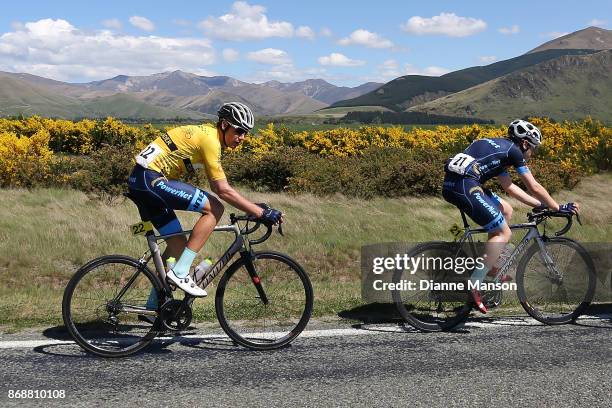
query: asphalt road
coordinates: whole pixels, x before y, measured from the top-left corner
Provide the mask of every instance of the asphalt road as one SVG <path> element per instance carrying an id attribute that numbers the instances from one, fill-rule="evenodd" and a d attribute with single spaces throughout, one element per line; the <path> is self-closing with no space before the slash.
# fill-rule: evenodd
<path id="1" fill-rule="evenodd" d="M 72 406 L 76 407 L 129 406 L 135 407 L 180 406 L 408 406 L 412 407 L 485 406 L 570 406 L 609 407 L 612 381 L 612 317 L 581 318 L 577 325 L 546 327 L 524 318 L 473 319 L 459 332 L 425 334 L 399 328 L 391 324 L 362 326 L 352 331 L 346 322 L 309 326 L 306 333 L 287 348 L 272 352 L 255 352 L 234 346 L 223 338 L 182 337 L 153 344 L 146 352 L 124 359 L 101 359 L 87 355 L 74 344 L 53 344 L 53 330 L 46 330 L 47 338 L 33 332 L 0 336 L 0 406 Z M 65 399 L 7 399 L 10 389 L 65 390 Z M 206 334 L 198 329 L 194 335 Z"/>

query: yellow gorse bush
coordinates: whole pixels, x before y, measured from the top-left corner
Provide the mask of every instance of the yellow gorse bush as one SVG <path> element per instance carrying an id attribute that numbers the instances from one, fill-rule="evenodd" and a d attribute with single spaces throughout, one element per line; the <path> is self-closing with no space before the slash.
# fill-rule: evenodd
<path id="1" fill-rule="evenodd" d="M 0 186 L 27 186 L 42 182 L 46 183 L 65 179 L 64 173 L 74 171 L 75 159 L 80 157 L 92 159 L 92 155 L 105 146 L 129 146 L 134 152 L 139 150 L 163 132 L 150 125 L 140 127 L 127 125 L 116 119 L 72 121 L 34 116 L 23 119 L 0 119 Z M 449 155 L 462 150 L 474 140 L 481 138 L 505 137 L 507 126 L 475 125 L 458 127 L 440 126 L 426 129 L 415 127 L 407 131 L 402 126 L 362 126 L 358 128 L 337 128 L 326 130 L 294 131 L 283 125 L 268 124 L 246 139 L 234 152 L 262 157 L 280 149 L 297 147 L 319 157 L 340 158 L 359 157 L 372 148 L 389 148 L 434 151 L 442 152 Z M 546 162 L 554 162 L 559 168 L 576 173 L 612 168 L 612 128 L 590 118 L 581 121 L 556 123 L 544 118 L 531 118 L 532 122 L 542 130 L 544 141 L 536 156 Z M 48 174 L 50 164 L 53 177 Z"/>
<path id="2" fill-rule="evenodd" d="M 270 124 L 246 140 L 238 151 L 250 151 L 254 153 L 263 153 L 286 145 L 303 147 L 309 152 L 323 156 L 344 157 L 360 155 L 367 149 L 373 147 L 383 147 L 438 150 L 451 153 L 462 150 L 474 140 L 483 138 L 506 137 L 507 126 L 475 125 L 459 127 L 440 126 L 430 129 L 415 128 L 407 130 L 400 126 L 389 127 L 377 126 L 363 126 L 355 129 L 345 128 L 297 132 L 290 135 L 279 134 L 278 127 Z M 595 163 L 596 167 L 609 168 L 612 152 L 612 128 L 606 126 L 589 118 L 582 121 L 555 123 L 545 118 L 531 118 L 532 122 L 542 130 L 544 141 L 536 157 L 586 169 Z"/>
<path id="3" fill-rule="evenodd" d="M 20 137 L 13 133 L 5 132 L 0 132 L 0 186 L 4 187 L 13 186 L 30 186 L 45 179 L 48 175 L 48 170 L 54 153 L 48 147 L 50 137 L 49 132 L 45 129 L 40 129 L 30 136 L 22 136 Z"/>
<path id="4" fill-rule="evenodd" d="M 110 117 L 104 120 L 95 120 L 85 119 L 78 121 L 42 118 L 38 116 L 33 116 L 25 119 L 0 119 L 0 133 L 7 132 L 22 136 L 31 136 L 43 128 L 49 133 L 49 148 L 55 152 L 80 155 L 88 154 L 104 145 L 119 145 L 130 144 L 141 148 L 159 135 L 159 131 L 150 125 L 139 127 L 127 125 L 116 119 Z"/>

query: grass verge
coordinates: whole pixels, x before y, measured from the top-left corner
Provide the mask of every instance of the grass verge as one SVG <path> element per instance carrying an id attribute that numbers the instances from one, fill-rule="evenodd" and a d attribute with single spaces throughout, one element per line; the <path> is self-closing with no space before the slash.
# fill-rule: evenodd
<path id="1" fill-rule="evenodd" d="M 128 226 L 138 221 L 137 210 L 131 202 L 126 201 L 110 206 L 89 198 L 79 191 L 54 189 L 26 190 L 4 190 L 0 191 L 0 324 L 9 330 L 42 324 L 61 324 L 61 302 L 64 286 L 80 265 L 93 258 L 110 254 L 126 254 L 137 258 L 147 249 L 145 239 L 131 237 Z M 449 227 L 460 220 L 458 211 L 438 197 L 359 200 L 340 196 L 320 197 L 305 195 L 270 194 L 244 192 L 250 199 L 269 203 L 287 214 L 284 239 L 275 233 L 262 247 L 286 253 L 302 264 L 311 277 L 315 291 L 315 316 L 331 315 L 362 304 L 360 292 L 360 247 L 367 244 L 402 241 L 409 242 L 450 239 Z M 583 242 L 606 242 L 612 235 L 612 204 L 608 198 L 612 193 L 612 173 L 605 173 L 586 178 L 573 191 L 563 191 L 555 196 L 560 202 L 577 201 L 581 203 L 584 225 L 573 229 L 568 236 Z M 231 242 L 231 234 L 215 233 L 201 253 L 218 258 Z M 212 296 L 196 303 L 195 317 L 214 319 L 213 300 Z M 515 208 L 514 222 L 524 221 L 527 208 L 510 200 Z M 193 225 L 197 215 L 182 212 L 179 216 L 186 229 Z"/>

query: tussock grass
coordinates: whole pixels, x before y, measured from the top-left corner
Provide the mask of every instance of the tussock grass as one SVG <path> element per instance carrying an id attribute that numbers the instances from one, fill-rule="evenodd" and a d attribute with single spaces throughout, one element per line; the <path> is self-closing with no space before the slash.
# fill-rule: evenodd
<path id="1" fill-rule="evenodd" d="M 145 239 L 130 236 L 129 226 L 139 220 L 136 208 L 128 199 L 110 206 L 73 190 L 47 189 L 34 190 L 6 189 L 0 192 L 0 324 L 19 326 L 61 322 L 61 297 L 67 281 L 82 264 L 93 258 L 110 254 L 125 254 L 138 258 L 147 248 Z M 452 224 L 461 222 L 458 211 L 442 199 L 429 197 L 415 198 L 360 200 L 341 196 L 321 197 L 306 195 L 269 194 L 246 192 L 247 197 L 257 202 L 265 201 L 286 212 L 285 237 L 274 234 L 262 247 L 287 253 L 303 265 L 313 280 L 316 296 L 315 315 L 328 315 L 360 304 L 360 248 L 364 245 L 385 242 L 417 242 L 452 238 L 448 231 Z M 606 242 L 612 235 L 612 173 L 605 173 L 586 178 L 573 191 L 563 191 L 555 196 L 560 201 L 576 201 L 581 202 L 584 226 L 574 228 L 568 236 L 584 242 Z M 232 234 L 215 233 L 201 253 L 218 258 L 232 241 Z M 198 301 L 197 317 L 213 318 L 213 299 Z M 526 207 L 510 200 L 515 209 L 513 222 L 525 221 Z M 183 228 L 189 229 L 198 217 L 194 214 L 180 213 Z M 227 207 L 223 220 L 228 221 L 231 209 Z"/>

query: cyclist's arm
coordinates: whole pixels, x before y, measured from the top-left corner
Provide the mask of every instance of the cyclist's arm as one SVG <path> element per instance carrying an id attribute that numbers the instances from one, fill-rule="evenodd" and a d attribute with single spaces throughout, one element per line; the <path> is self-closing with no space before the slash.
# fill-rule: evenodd
<path id="1" fill-rule="evenodd" d="M 221 179 L 217 180 L 209 180 L 213 192 L 219 196 L 224 201 L 238 209 L 243 211 L 248 214 L 253 216 L 260 217 L 263 215 L 263 209 L 242 196 L 240 193 L 230 186 L 226 179 Z"/>
<path id="2" fill-rule="evenodd" d="M 540 203 L 538 200 L 531 196 L 518 186 L 512 182 L 512 179 L 508 173 L 503 173 L 496 178 L 502 187 L 510 196 L 527 205 L 533 207 L 540 205 Z"/>
<path id="3" fill-rule="evenodd" d="M 527 188 L 527 189 L 531 196 L 533 196 L 541 202 L 535 205 L 543 204 L 554 211 L 559 211 L 559 204 L 552 198 L 548 192 L 540 183 L 536 181 L 532 174 L 529 172 L 525 172 L 519 175 L 521 180 Z"/>

